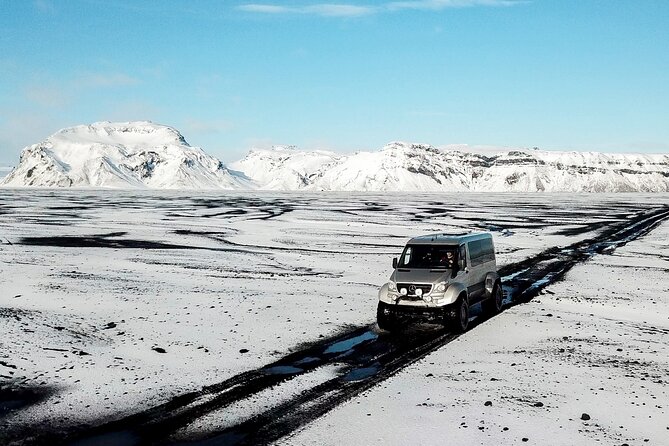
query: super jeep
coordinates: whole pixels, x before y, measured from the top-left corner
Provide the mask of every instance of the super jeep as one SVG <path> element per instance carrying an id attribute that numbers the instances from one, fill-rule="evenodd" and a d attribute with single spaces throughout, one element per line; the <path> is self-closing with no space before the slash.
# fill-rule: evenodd
<path id="1" fill-rule="evenodd" d="M 503 293 L 499 276 L 497 272 L 494 247 L 491 233 L 475 233 L 465 235 L 432 234 L 412 238 L 406 245 L 399 259 L 393 258 L 393 271 L 389 281 L 380 288 L 377 315 L 377 321 L 380 328 L 389 331 L 398 330 L 409 319 L 422 319 L 435 320 L 460 332 L 466 331 L 469 321 L 469 308 L 480 301 L 485 312 L 494 313 L 501 311 L 503 300 Z"/>

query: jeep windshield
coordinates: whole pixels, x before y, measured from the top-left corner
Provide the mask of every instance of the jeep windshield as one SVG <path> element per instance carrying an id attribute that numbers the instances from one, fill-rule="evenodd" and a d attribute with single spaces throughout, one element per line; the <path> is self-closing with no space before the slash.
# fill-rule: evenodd
<path id="1" fill-rule="evenodd" d="M 456 264 L 456 257 L 457 247 L 453 246 L 433 245 L 427 245 L 417 244 L 415 245 L 407 245 L 404 250 L 398 264 L 398 268 L 435 269 L 453 269 Z"/>

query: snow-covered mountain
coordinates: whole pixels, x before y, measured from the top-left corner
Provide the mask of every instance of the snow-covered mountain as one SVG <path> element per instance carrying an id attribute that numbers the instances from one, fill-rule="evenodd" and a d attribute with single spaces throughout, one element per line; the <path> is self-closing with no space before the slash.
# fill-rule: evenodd
<path id="1" fill-rule="evenodd" d="M 205 153 L 202 149 L 190 146 L 179 132 L 173 128 L 145 121 L 116 123 L 102 122 L 63 129 L 39 143 L 27 147 L 23 150 L 18 166 L 2 180 L 0 184 L 9 186 L 74 187 L 82 186 L 120 188 L 130 188 L 139 187 L 175 189 L 243 189 L 252 188 L 253 184 L 242 174 L 230 170 L 217 159 Z"/>
<path id="2" fill-rule="evenodd" d="M 441 150 L 428 145 L 394 142 L 375 152 L 360 152 L 350 155 L 340 155 L 329 152 L 304 152 L 291 147 L 279 147 L 268 150 L 253 150 L 243 160 L 230 164 L 232 168 L 242 172 L 254 180 L 261 189 L 294 190 L 377 191 L 481 191 L 616 192 L 630 191 L 651 192 L 669 192 L 669 154 L 607 154 L 588 152 L 554 152 L 535 150 L 515 150 L 498 153 L 487 152 L 477 153 L 461 150 Z"/>
<path id="3" fill-rule="evenodd" d="M 536 150 L 476 151 L 464 146 L 450 146 L 439 149 L 429 145 L 394 142 L 377 151 L 344 155 L 325 151 L 303 151 L 291 146 L 262 150 L 252 150 L 245 158 L 230 165 L 231 169 L 199 148 L 191 147 L 180 133 L 173 128 L 145 121 L 117 123 L 102 122 L 63 129 L 42 142 L 25 148 L 22 153 L 19 165 L 0 181 L 0 185 L 14 186 L 97 187 L 126 188 L 138 187 L 184 189 L 247 189 L 286 190 L 377 191 L 478 191 L 619 192 L 624 191 L 669 192 L 669 154 L 607 154 L 588 152 L 553 152 Z"/>

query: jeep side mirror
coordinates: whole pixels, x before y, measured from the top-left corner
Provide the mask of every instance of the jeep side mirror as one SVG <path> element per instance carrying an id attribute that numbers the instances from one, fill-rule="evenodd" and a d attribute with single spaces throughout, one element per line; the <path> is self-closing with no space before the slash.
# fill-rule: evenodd
<path id="1" fill-rule="evenodd" d="M 396 269 L 398 264 L 398 259 L 399 258 L 395 257 L 392 262 L 393 269 Z"/>
<path id="2" fill-rule="evenodd" d="M 461 258 L 458 261 L 458 270 L 464 270 L 466 265 L 465 264 L 465 260 Z"/>

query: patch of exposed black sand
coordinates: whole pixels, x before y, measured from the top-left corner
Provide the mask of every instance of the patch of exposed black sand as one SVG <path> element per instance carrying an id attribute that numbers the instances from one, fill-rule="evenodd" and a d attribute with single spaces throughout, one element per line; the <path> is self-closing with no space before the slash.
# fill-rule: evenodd
<path id="1" fill-rule="evenodd" d="M 606 228 L 612 224 L 632 218 L 627 214 L 614 214 L 612 215 L 607 215 L 606 219 L 581 224 L 574 227 L 560 228 L 555 231 L 555 235 L 568 236 L 574 236 L 589 232 L 596 232 Z"/>
<path id="2" fill-rule="evenodd" d="M 45 208 L 49 210 L 66 211 L 70 211 L 87 210 L 92 209 L 92 205 L 75 205 L 71 206 L 53 206 L 47 207 Z"/>
<path id="3" fill-rule="evenodd" d="M 32 311 L 14 308 L 8 307 L 0 307 L 0 318 L 12 318 L 18 321 L 21 321 L 23 317 L 28 316 L 32 313 L 36 313 L 36 311 Z"/>
<path id="4" fill-rule="evenodd" d="M 602 221 L 597 222 L 593 222 L 576 226 L 575 227 L 558 229 L 555 233 L 556 235 L 567 236 L 574 236 L 579 235 L 584 233 L 595 232 L 600 230 L 610 225 L 612 222 Z"/>
<path id="5" fill-rule="evenodd" d="M 96 236 L 52 236 L 50 237 L 27 237 L 21 238 L 19 244 L 39 246 L 68 247 L 87 248 L 85 247 L 98 248 L 124 248 L 147 249 L 192 249 L 193 247 L 189 246 L 172 244 L 160 242 L 142 240 L 124 239 L 112 240 L 104 237 Z"/>
<path id="6" fill-rule="evenodd" d="M 225 209 L 230 209 L 218 213 L 203 215 L 201 216 L 206 218 L 244 215 L 249 213 L 248 209 L 252 209 L 266 214 L 259 217 L 250 218 L 253 219 L 260 219 L 267 220 L 284 214 L 293 211 L 295 203 L 290 201 L 281 199 L 269 200 L 257 198 L 239 197 L 228 197 L 215 199 L 203 198 L 195 198 L 190 201 L 197 207 L 203 207 L 209 209 L 214 209 L 218 208 Z"/>
<path id="7" fill-rule="evenodd" d="M 277 210 L 266 210 L 264 209 L 261 211 L 266 212 L 267 215 L 262 216 L 248 219 L 251 220 L 268 220 L 281 216 L 294 210 L 292 207 L 287 207 Z"/>
<path id="8" fill-rule="evenodd" d="M 186 229 L 178 229 L 171 232 L 178 235 L 184 235 L 205 236 L 225 236 L 238 233 L 238 230 L 216 231 L 201 231 Z"/>
<path id="9" fill-rule="evenodd" d="M 0 384 L 0 444 L 6 444 L 3 440 L 2 419 L 17 411 L 38 403 L 44 400 L 55 393 L 55 388 L 43 386 L 41 387 L 28 387 L 16 386 L 12 384 Z"/>
<path id="10" fill-rule="evenodd" d="M 73 217 L 69 219 L 55 218 L 51 218 L 49 215 L 44 217 L 33 217 L 27 218 L 19 217 L 15 220 L 24 223 L 47 226 L 73 226 L 77 218 Z M 83 220 L 80 217 L 79 220 Z"/>
<path id="11" fill-rule="evenodd" d="M 294 210 L 291 206 L 289 207 L 274 209 L 258 208 L 254 208 L 253 212 L 242 209 L 235 209 L 209 214 L 186 214 L 173 212 L 165 213 L 166 217 L 181 218 L 224 218 L 237 217 L 249 215 L 245 220 L 267 220 L 272 219 L 293 211 Z M 262 213 L 259 215 L 254 215 L 258 213 Z"/>
<path id="12" fill-rule="evenodd" d="M 348 242 L 342 242 L 341 244 L 343 245 L 355 247 L 381 248 L 387 249 L 389 248 L 393 248 L 397 250 L 397 252 L 401 252 L 404 247 L 404 244 L 393 245 L 385 243 L 370 243 Z"/>
<path id="13" fill-rule="evenodd" d="M 213 208 L 231 208 L 248 207 L 253 208 L 269 206 L 279 206 L 288 202 L 278 199 L 267 199 L 244 197 L 226 197 L 224 198 L 194 198 L 190 200 L 195 206 L 212 209 Z"/>
<path id="14" fill-rule="evenodd" d="M 106 238 L 117 237 L 121 237 L 127 235 L 128 233 L 124 231 L 116 231 L 118 232 L 113 232 L 101 234 L 96 235 L 99 237 Z"/>
<path id="15" fill-rule="evenodd" d="M 210 214 L 206 214 L 200 215 L 200 217 L 205 218 L 219 217 L 244 215 L 248 214 L 248 211 L 243 209 L 233 209 L 225 211 Z"/>
<path id="16" fill-rule="evenodd" d="M 34 246 L 45 246 L 71 248 L 101 248 L 124 249 L 171 250 L 205 250 L 235 252 L 249 252 L 245 250 L 233 248 L 210 247 L 185 245 L 143 240 L 110 238 L 113 236 L 105 233 L 101 235 L 83 236 L 60 236 L 38 237 L 25 237 L 21 238 L 18 244 Z"/>

